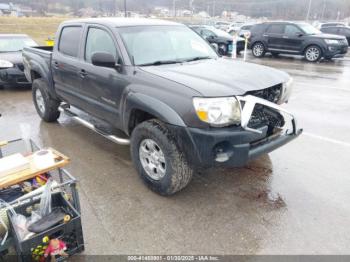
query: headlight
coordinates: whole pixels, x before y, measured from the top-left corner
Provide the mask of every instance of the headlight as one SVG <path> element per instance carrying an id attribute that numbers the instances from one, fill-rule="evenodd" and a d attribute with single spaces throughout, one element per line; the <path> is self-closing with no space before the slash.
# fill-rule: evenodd
<path id="1" fill-rule="evenodd" d="M 4 60 L 0 60 L 0 68 L 10 68 L 14 66 L 11 62 Z"/>
<path id="2" fill-rule="evenodd" d="M 285 88 L 290 88 L 292 86 L 293 82 L 294 81 L 292 77 L 289 77 L 288 81 L 284 82 L 283 85 Z"/>
<path id="3" fill-rule="evenodd" d="M 293 83 L 293 79 L 291 76 L 287 81 L 283 83 L 283 92 L 281 98 L 278 102 L 278 104 L 281 104 L 287 102 L 291 94 Z"/>
<path id="4" fill-rule="evenodd" d="M 197 98 L 199 97 L 193 99 L 193 102 L 197 115 L 201 121 L 208 123 L 213 126 L 221 127 L 230 125 L 235 124 L 240 124 L 241 120 L 241 112 L 240 105 L 238 101 L 235 97 L 211 98 Z"/>
<path id="5" fill-rule="evenodd" d="M 325 39 L 326 44 L 339 44 L 339 41 L 338 40 L 330 39 Z"/>

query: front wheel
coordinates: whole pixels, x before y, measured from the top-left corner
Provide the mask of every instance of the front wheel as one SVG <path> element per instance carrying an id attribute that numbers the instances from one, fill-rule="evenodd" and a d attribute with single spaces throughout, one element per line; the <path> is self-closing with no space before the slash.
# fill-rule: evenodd
<path id="1" fill-rule="evenodd" d="M 305 51 L 305 53 L 304 55 L 306 60 L 310 62 L 316 62 L 320 60 L 322 56 L 322 52 L 321 48 L 315 45 L 311 45 L 313 46 L 309 46 Z"/>
<path id="2" fill-rule="evenodd" d="M 56 121 L 59 117 L 60 113 L 58 109 L 60 102 L 54 99 L 52 99 L 48 93 L 47 89 L 48 89 L 47 85 L 45 81 L 41 79 L 35 79 L 32 85 L 32 89 L 33 101 L 38 114 L 45 122 L 52 122 Z"/>
<path id="3" fill-rule="evenodd" d="M 186 158 L 183 152 L 179 150 L 175 138 L 168 129 L 165 124 L 158 120 L 149 120 L 138 125 L 132 133 L 131 140 L 131 156 L 138 173 L 143 180 L 150 189 L 162 195 L 171 195 L 186 187 L 192 178 L 193 172 L 192 168 L 188 164 Z"/>
<path id="4" fill-rule="evenodd" d="M 255 43 L 252 47 L 252 54 L 256 57 L 260 58 L 265 56 L 266 50 L 264 44 L 260 42 Z"/>

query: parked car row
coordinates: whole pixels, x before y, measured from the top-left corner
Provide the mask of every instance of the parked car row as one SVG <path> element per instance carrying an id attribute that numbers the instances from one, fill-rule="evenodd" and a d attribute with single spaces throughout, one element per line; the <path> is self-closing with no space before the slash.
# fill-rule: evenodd
<path id="1" fill-rule="evenodd" d="M 269 22 L 258 24 L 244 23 L 240 22 L 223 24 L 223 22 L 219 22 L 214 25 L 222 29 L 227 29 L 227 32 L 232 36 L 237 33 L 239 37 L 244 37 L 248 32 L 251 35 L 249 40 L 253 55 L 256 57 L 263 57 L 266 53 L 270 53 L 274 56 L 281 54 L 300 55 L 304 56 L 308 61 L 313 62 L 319 61 L 321 58 L 328 59 L 343 57 L 348 51 L 348 46 L 350 42 L 350 27 L 344 23 L 338 22 L 318 23 L 316 28 L 307 23 L 297 22 Z"/>
<path id="2" fill-rule="evenodd" d="M 322 58 L 329 59 L 346 56 L 345 55 L 348 51 L 348 41 L 344 35 L 327 34 L 320 31 L 308 23 L 278 22 L 266 22 L 253 26 L 251 30 L 250 46 L 252 50 L 252 54 L 256 57 L 263 57 L 268 52 L 275 56 L 282 54 L 300 55 L 304 56 L 307 61 L 316 62 Z M 322 29 L 327 31 L 329 27 Z"/>
<path id="3" fill-rule="evenodd" d="M 214 27 L 210 26 L 195 25 L 189 27 L 191 28 L 205 39 L 212 45 L 213 45 L 220 55 L 231 55 L 233 50 L 233 37 L 225 31 L 217 29 Z M 243 38 L 239 37 L 237 40 L 237 48 L 236 50 L 237 54 L 241 54 L 239 53 L 244 50 L 244 47 L 245 41 Z"/>

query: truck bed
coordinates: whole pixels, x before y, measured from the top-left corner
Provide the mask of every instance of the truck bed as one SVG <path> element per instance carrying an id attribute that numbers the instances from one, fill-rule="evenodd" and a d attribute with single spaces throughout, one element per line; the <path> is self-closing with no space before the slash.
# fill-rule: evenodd
<path id="1" fill-rule="evenodd" d="M 42 78 L 47 79 L 48 83 L 52 83 L 51 74 L 51 63 L 52 57 L 53 47 L 49 46 L 39 46 L 35 47 L 28 47 L 24 48 L 22 56 L 23 56 L 23 60 L 25 68 L 24 72 L 28 81 L 32 82 L 32 78 L 31 71 L 33 70 L 37 72 L 40 72 Z"/>

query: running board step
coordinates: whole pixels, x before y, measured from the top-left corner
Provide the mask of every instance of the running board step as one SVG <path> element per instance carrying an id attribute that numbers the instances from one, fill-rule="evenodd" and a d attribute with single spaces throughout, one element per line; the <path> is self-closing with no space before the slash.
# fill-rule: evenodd
<path id="1" fill-rule="evenodd" d="M 109 134 L 99 129 L 89 122 L 81 118 L 76 114 L 69 109 L 69 105 L 63 104 L 63 105 L 59 107 L 59 111 L 65 113 L 72 118 L 84 126 L 95 132 L 100 135 L 117 144 L 122 145 L 128 145 L 130 144 L 130 140 L 125 138 L 121 138 L 111 134 Z"/>

